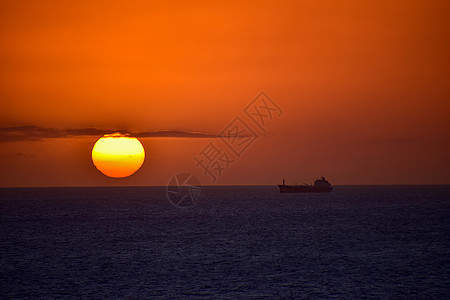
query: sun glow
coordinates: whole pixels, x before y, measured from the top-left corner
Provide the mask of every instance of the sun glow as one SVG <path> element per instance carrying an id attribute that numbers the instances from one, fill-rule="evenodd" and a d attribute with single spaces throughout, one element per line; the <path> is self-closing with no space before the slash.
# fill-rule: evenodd
<path id="1" fill-rule="evenodd" d="M 116 178 L 121 178 L 129 176 L 135 173 L 143 164 L 145 157 L 145 152 L 143 146 L 137 138 L 117 133 L 104 135 L 96 142 L 92 150 L 92 160 L 96 168 L 106 176 Z"/>

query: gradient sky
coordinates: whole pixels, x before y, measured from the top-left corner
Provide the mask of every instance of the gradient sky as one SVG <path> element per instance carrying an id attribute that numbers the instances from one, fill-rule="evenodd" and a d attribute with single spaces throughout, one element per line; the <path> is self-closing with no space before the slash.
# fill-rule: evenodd
<path id="1" fill-rule="evenodd" d="M 450 184 L 450 34 L 448 1 L 225 1 L 38 1 L 2 0 L 0 7 L 0 186 L 165 185 L 176 172 L 192 172 L 205 184 L 277 184 L 284 177 L 289 182 L 311 182 L 318 176 L 326 176 L 333 184 Z M 118 130 L 134 133 L 151 132 L 140 139 L 148 154 L 143 167 L 133 176 L 123 179 L 109 179 L 95 169 L 91 160 L 91 148 L 103 133 Z M 227 151 L 222 141 L 214 136 L 222 132 L 238 115 L 259 136 L 214 183 L 195 164 L 194 158 L 212 141 Z M 284 111 L 268 123 L 266 132 L 261 131 L 243 111 L 262 90 Z M 206 136 L 196 138 L 192 131 Z"/>

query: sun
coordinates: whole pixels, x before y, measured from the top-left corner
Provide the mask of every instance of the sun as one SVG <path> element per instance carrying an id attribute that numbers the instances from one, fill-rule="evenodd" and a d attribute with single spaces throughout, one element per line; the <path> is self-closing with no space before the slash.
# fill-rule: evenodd
<path id="1" fill-rule="evenodd" d="M 145 152 L 143 146 L 137 138 L 117 133 L 112 134 L 107 134 L 100 138 L 95 144 L 92 150 L 92 160 L 95 166 L 100 172 L 109 177 L 118 178 L 128 177 L 136 172 L 143 164 L 145 157 Z"/>

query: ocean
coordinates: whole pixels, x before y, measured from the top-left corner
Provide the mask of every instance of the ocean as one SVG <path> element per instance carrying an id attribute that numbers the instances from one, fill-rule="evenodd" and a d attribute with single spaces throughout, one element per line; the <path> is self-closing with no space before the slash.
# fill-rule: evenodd
<path id="1" fill-rule="evenodd" d="M 176 207 L 168 201 L 165 187 L 24 188 L 0 188 L 0 298 L 5 299 L 228 299 L 374 298 L 441 299 L 450 298 L 450 186 L 336 186 L 330 194 L 280 194 L 276 186 L 228 186 L 224 187 L 204 187 L 196 204 L 190 207 Z"/>

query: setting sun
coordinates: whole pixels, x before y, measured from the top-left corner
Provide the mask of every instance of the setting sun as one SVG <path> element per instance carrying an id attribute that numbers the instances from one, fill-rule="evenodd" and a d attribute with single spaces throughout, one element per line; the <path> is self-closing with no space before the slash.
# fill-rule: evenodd
<path id="1" fill-rule="evenodd" d="M 145 157 L 145 152 L 143 146 L 137 138 L 127 136 L 119 133 L 107 134 L 100 138 L 95 144 L 92 150 L 92 160 L 96 168 L 106 176 L 116 178 L 121 178 L 129 176 L 135 173 L 143 164 Z"/>

